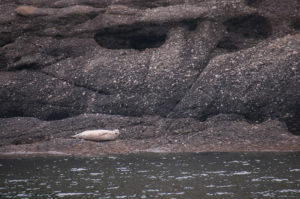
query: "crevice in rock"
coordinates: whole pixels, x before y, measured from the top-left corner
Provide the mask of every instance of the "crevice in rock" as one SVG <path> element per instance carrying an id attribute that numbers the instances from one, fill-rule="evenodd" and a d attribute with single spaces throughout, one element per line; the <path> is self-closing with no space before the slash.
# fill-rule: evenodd
<path id="1" fill-rule="evenodd" d="M 9 110 L 10 111 L 2 110 L 0 114 L 0 118 L 4 118 L 19 117 L 26 117 L 26 116 L 23 112 L 22 107 L 16 105 L 13 107 L 13 111 L 11 107 Z"/>
<path id="2" fill-rule="evenodd" d="M 10 67 L 9 66 L 8 71 L 23 70 L 25 69 L 32 70 L 36 70 L 40 69 L 39 65 L 36 63 L 25 63 L 27 64 L 22 64 L 18 65 L 15 67 Z"/>
<path id="3" fill-rule="evenodd" d="M 242 116 L 249 124 L 260 124 L 270 119 L 278 119 L 286 124 L 288 131 L 294 135 L 300 136 L 300 115 L 294 115 L 293 117 L 281 119 L 283 118 L 280 116 L 267 116 L 259 112 L 259 110 L 255 111 L 254 109 L 253 111 L 249 111 L 249 112 L 244 114 L 236 113 L 223 113 L 226 114 L 233 114 Z M 216 114 L 212 114 L 204 118 L 202 118 L 198 119 L 202 122 L 206 121 L 207 120 L 212 117 L 216 116 L 217 115 L 221 113 L 214 113 Z"/>
<path id="4" fill-rule="evenodd" d="M 245 2 L 248 6 L 253 7 L 257 7 L 255 8 L 259 7 L 259 5 L 264 1 L 262 0 L 245 0 Z"/>
<path id="5" fill-rule="evenodd" d="M 63 57 L 61 57 L 61 54 L 56 53 L 56 55 L 48 54 L 44 56 L 52 56 L 52 58 L 56 58 L 51 61 L 50 62 L 41 64 L 42 61 L 44 61 L 38 58 L 40 58 L 38 54 L 34 54 L 34 53 L 30 56 L 32 57 L 28 57 L 24 56 L 23 59 L 19 56 L 15 57 L 12 63 L 10 64 L 8 64 L 6 59 L 4 55 L 3 56 L 3 62 L 2 66 L 4 69 L 2 70 L 9 71 L 18 71 L 22 70 L 39 71 L 41 68 L 46 67 L 56 62 L 59 62 L 69 57 L 68 55 Z M 1 53 L 0 55 L 0 70 L 1 68 Z M 32 58 L 33 59 L 28 59 L 28 58 Z"/>
<path id="6" fill-rule="evenodd" d="M 59 120 L 71 117 L 73 116 L 71 115 L 70 112 L 63 110 L 57 110 L 57 111 L 50 113 L 47 118 L 47 121 Z"/>
<path id="7" fill-rule="evenodd" d="M 0 47 L 2 47 L 6 45 L 14 42 L 14 37 L 13 39 L 12 33 L 8 32 L 1 32 L 0 35 Z"/>
<path id="8" fill-rule="evenodd" d="M 227 20 L 224 24 L 227 28 L 228 31 L 233 33 L 237 33 L 247 38 L 258 38 L 256 39 L 266 38 L 270 36 L 272 32 L 272 28 L 271 24 L 268 19 L 262 16 L 256 14 L 252 14 L 254 15 L 240 16 Z"/>
<path id="9" fill-rule="evenodd" d="M 261 123 L 265 121 L 267 119 L 258 111 L 249 111 L 248 113 L 244 114 L 245 119 L 250 123 Z"/>
<path id="10" fill-rule="evenodd" d="M 186 28 L 190 31 L 195 31 L 197 28 L 198 24 L 200 21 L 200 19 L 195 19 L 193 20 L 184 20 L 180 22 L 179 23 L 186 27 L 188 27 Z"/>
<path id="11" fill-rule="evenodd" d="M 87 14 L 75 14 L 69 15 L 62 17 L 59 18 L 55 20 L 55 25 L 58 26 L 62 26 L 71 27 L 76 25 L 81 24 L 89 20 L 93 19 L 98 16 L 98 13 L 91 13 Z"/>
<path id="12" fill-rule="evenodd" d="M 27 137 L 14 139 L 11 143 L 11 144 L 16 145 L 31 144 L 43 141 L 45 141 L 48 139 L 44 136 L 36 136 L 32 138 L 30 136 L 29 138 Z"/>
<path id="13" fill-rule="evenodd" d="M 1 53 L 0 54 L 0 70 L 7 67 L 7 60 L 6 60 L 4 55 Z"/>
<path id="14" fill-rule="evenodd" d="M 236 51 L 240 49 L 238 45 L 238 42 L 231 38 L 232 37 L 227 36 L 223 38 L 221 39 L 223 40 L 220 40 L 217 46 L 218 48 L 225 49 L 230 52 Z"/>
<path id="15" fill-rule="evenodd" d="M 289 116 L 291 117 L 286 118 L 283 120 L 286 124 L 289 131 L 290 132 L 294 134 L 295 135 L 296 135 L 300 136 L 300 109 L 299 107 L 295 109 L 295 114 L 291 115 Z"/>
<path id="16" fill-rule="evenodd" d="M 199 71 L 194 80 L 188 87 L 186 90 L 186 91 L 182 97 L 176 101 L 174 105 L 166 115 L 166 118 L 170 118 L 173 116 L 171 116 L 173 112 L 176 108 L 181 102 L 189 92 L 197 81 L 201 74 L 205 69 L 209 63 L 213 56 L 212 52 L 216 49 L 212 49 L 209 54 L 211 55 L 211 56 L 207 58 L 206 62 L 203 63 L 204 65 Z M 202 118 L 204 122 L 207 118 L 206 116 L 206 118 Z M 202 121 L 201 118 L 196 118 L 199 119 L 201 121 Z"/>
<path id="17" fill-rule="evenodd" d="M 292 20 L 291 24 L 292 28 L 296 30 L 300 30 L 300 18 L 295 18 L 297 19 Z"/>
<path id="18" fill-rule="evenodd" d="M 166 7 L 174 5 L 180 5 L 184 3 L 184 1 L 182 0 L 173 0 L 169 1 L 161 0 L 129 0 L 129 2 L 125 0 L 122 4 L 126 5 L 127 6 L 133 7 L 141 9 L 145 9 L 149 8 L 151 9 L 161 7 Z"/>
<path id="19" fill-rule="evenodd" d="M 225 26 L 228 33 L 225 35 L 223 39 L 219 42 L 217 46 L 219 49 L 223 49 L 229 52 L 231 52 L 251 47 L 255 45 L 264 39 L 268 38 L 272 33 L 272 27 L 270 21 L 266 18 L 262 16 L 255 14 L 250 15 L 242 16 L 235 17 L 224 22 L 224 26 Z"/>
<path id="20" fill-rule="evenodd" d="M 85 85 L 81 85 L 74 82 L 69 81 L 62 78 L 56 76 L 50 73 L 43 71 L 35 71 L 41 73 L 50 77 L 55 78 L 61 81 L 76 87 L 78 88 L 82 88 L 87 90 L 93 92 L 104 95 L 110 95 L 110 93 L 106 91 L 96 89 Z"/>
<path id="21" fill-rule="evenodd" d="M 115 29 L 106 30 L 98 32 L 94 37 L 95 41 L 101 46 L 108 49 L 134 49 L 142 51 L 148 48 L 157 48 L 164 44 L 167 38 L 168 28 L 163 26 L 149 25 L 142 26 L 130 27 L 119 27 Z"/>

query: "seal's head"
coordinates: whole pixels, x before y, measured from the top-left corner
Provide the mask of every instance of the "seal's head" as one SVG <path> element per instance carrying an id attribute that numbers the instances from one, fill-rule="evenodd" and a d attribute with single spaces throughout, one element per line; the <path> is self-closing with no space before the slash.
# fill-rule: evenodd
<path id="1" fill-rule="evenodd" d="M 119 135 L 120 133 L 118 129 L 115 129 L 113 130 L 115 135 Z"/>

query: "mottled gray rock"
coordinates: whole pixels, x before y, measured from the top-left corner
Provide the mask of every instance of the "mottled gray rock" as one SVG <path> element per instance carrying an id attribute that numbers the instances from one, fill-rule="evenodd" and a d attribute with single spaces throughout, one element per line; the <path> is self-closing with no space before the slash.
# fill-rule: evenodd
<path id="1" fill-rule="evenodd" d="M 73 115 L 77 115 L 89 109 L 89 106 L 92 106 L 92 97 L 95 93 L 83 87 L 73 85 L 69 83 L 39 72 L 20 71 L 18 72 L 0 72 L 0 97 L 1 117 L 15 117 L 13 116 L 34 117 L 44 119 L 59 119 L 69 117 Z M 109 102 L 106 96 L 98 94 L 100 95 L 96 95 L 97 100 L 104 104 Z"/>
<path id="2" fill-rule="evenodd" d="M 234 115 L 220 115 L 210 118 L 203 123 L 193 119 L 168 119 L 156 117 L 147 117 L 141 118 L 125 117 L 106 115 L 89 114 L 56 121 L 41 121 L 34 118 L 16 118 L 0 119 L 0 135 L 2 138 L 0 141 L 0 157 L 5 156 L 20 155 L 25 158 L 28 155 L 34 155 L 43 156 L 49 154 L 96 156 L 105 154 L 124 153 L 151 152 L 204 152 L 235 151 L 274 151 L 278 152 L 289 151 L 299 151 L 299 145 L 300 137 L 288 133 L 285 124 L 277 120 L 269 120 L 259 124 L 250 124 L 241 117 Z M 70 139 L 69 136 L 87 129 L 95 129 L 99 128 L 112 129 L 116 126 L 120 128 L 120 134 L 121 138 L 115 141 L 103 142 L 94 142 L 75 139 Z M 9 134 L 5 133 L 8 129 L 11 133 Z M 9 143 L 13 143 L 13 145 L 6 145 Z M 20 131 L 23 127 L 24 131 Z"/>
<path id="3" fill-rule="evenodd" d="M 52 135 L 62 138 L 69 133 L 91 127 L 110 127 L 107 122 L 101 123 L 102 119 L 112 117 L 113 129 L 138 123 L 138 127 L 123 131 L 123 138 L 141 139 L 171 134 L 179 129 L 187 132 L 202 129 L 204 120 L 219 122 L 210 118 L 222 114 L 236 115 L 233 120 L 244 118 L 250 122 L 262 122 L 269 119 L 285 121 L 290 131 L 296 134 L 300 132 L 300 82 L 299 77 L 300 61 L 300 2 L 296 0 L 173 0 L 100 0 L 0 0 L 0 112 L 3 140 L 2 145 L 9 143 L 21 143 L 29 137 L 23 137 L 22 128 L 37 140 L 43 140 Z M 65 130 L 63 126 L 70 125 L 70 121 L 77 123 L 76 127 Z M 90 119 L 84 119 L 82 114 L 88 114 Z M 13 139 L 10 135 L 19 135 L 20 138 Z M 36 126 L 47 125 L 47 130 Z"/>
<path id="4" fill-rule="evenodd" d="M 287 120 L 295 117 L 299 117 L 300 95 L 300 34 L 288 36 L 269 42 L 263 42 L 252 48 L 234 53 L 215 57 L 202 72 L 198 79 L 190 90 L 176 107 L 170 115 L 180 117 L 195 117 L 205 119 L 213 115 L 221 113 L 231 113 L 240 114 L 253 121 L 260 121 L 269 118 L 283 118 Z"/>
<path id="5" fill-rule="evenodd" d="M 112 130 L 118 128 L 120 131 L 120 139 L 146 139 L 159 137 L 161 136 L 186 134 L 199 131 L 206 128 L 207 124 L 191 118 L 179 119 L 168 119 L 155 116 L 135 117 L 125 117 L 114 115 L 92 114 L 85 114 L 70 118 L 53 121 L 42 121 L 35 118 L 26 117 L 8 118 L 4 118 L 0 119 L 0 138 L 1 136 L 0 146 L 10 144 L 19 144 L 32 143 L 43 140 L 47 140 L 57 138 L 71 138 L 69 137 L 85 130 L 104 129 L 108 129 Z M 225 116 L 223 120 L 230 121 L 238 117 L 230 116 Z M 189 128 L 185 128 L 188 124 Z M 219 121 L 223 119 L 217 119 Z"/>

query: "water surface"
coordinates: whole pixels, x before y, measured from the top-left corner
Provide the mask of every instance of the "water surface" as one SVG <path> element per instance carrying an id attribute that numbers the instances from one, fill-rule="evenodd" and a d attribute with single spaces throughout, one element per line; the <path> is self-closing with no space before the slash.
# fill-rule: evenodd
<path id="1" fill-rule="evenodd" d="M 208 153 L 188 154 L 153 154 L 113 155 L 95 158 L 61 157 L 34 158 L 20 159 L 0 159 L 0 198 L 95 198 L 99 199 L 110 198 L 144 198 L 179 199 L 183 198 L 194 199 L 232 199 L 237 198 L 241 199 L 282 198 L 300 198 L 300 153 Z"/>

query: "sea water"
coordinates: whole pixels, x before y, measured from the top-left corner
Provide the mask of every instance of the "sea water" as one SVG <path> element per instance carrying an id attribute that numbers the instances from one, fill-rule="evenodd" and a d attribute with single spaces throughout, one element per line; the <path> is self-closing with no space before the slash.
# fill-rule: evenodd
<path id="1" fill-rule="evenodd" d="M 0 158 L 0 198 L 18 198 L 22 199 L 31 198 L 78 198 L 113 199 L 132 198 L 191 199 L 232 199 L 291 198 L 300 199 L 300 153 L 206 153 L 158 154 L 144 153 L 146 154 L 112 155 L 91 158 L 73 157 L 16 158 Z"/>

